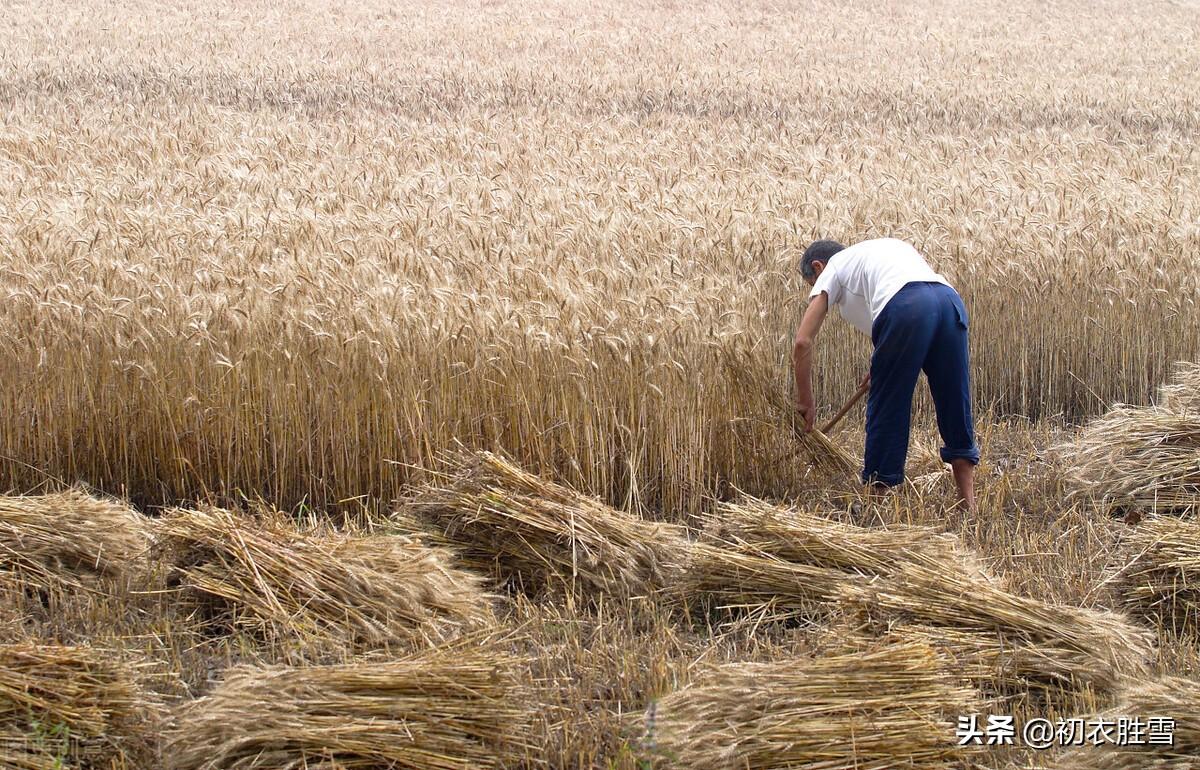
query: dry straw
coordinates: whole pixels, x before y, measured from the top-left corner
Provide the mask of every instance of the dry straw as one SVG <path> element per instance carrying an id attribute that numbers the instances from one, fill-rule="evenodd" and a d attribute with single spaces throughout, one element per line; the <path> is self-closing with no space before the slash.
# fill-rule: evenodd
<path id="1" fill-rule="evenodd" d="M 993 584 L 945 570 L 909 564 L 890 577 L 863 583 L 845 583 L 839 598 L 843 605 L 886 627 L 897 623 L 927 626 L 924 636 L 953 652 L 968 671 L 973 672 L 985 688 L 998 695 L 1031 695 L 1067 699 L 1112 693 L 1126 676 L 1145 676 L 1153 650 L 1153 634 L 1116 613 L 1050 603 L 1008 592 Z"/>
<path id="2" fill-rule="evenodd" d="M 1066 469 L 1066 479 L 1071 488 L 1070 498 L 1091 498 L 1113 508 L 1172 513 L 1195 508 L 1200 500 L 1200 414 L 1181 415 L 1159 407 L 1139 407 L 1120 405 L 1087 425 L 1076 442 L 1059 450 L 1068 452 L 1073 464 Z"/>
<path id="3" fill-rule="evenodd" d="M 806 431 L 800 421 L 794 405 L 786 391 L 746 354 L 738 355 L 730 353 L 725 363 L 725 374 L 741 393 L 752 401 L 757 396 L 765 406 L 771 422 L 787 431 L 808 457 L 814 469 L 840 480 L 854 479 L 860 467 L 858 461 L 846 450 L 829 439 L 824 433 L 817 429 Z"/>
<path id="4" fill-rule="evenodd" d="M 1200 407 L 1200 364 L 1177 364 L 1173 379 L 1159 389 L 1158 405 L 1145 407 L 1118 404 L 1105 414 L 1089 423 L 1074 441 L 1057 448 L 1057 453 L 1065 459 L 1065 477 L 1071 489 L 1070 497 L 1095 499 L 1113 508 L 1164 513 L 1176 513 L 1196 508 L 1200 503 Z"/>
<path id="5" fill-rule="evenodd" d="M 63 588 L 100 590 L 105 583 L 110 587 L 136 574 L 150 546 L 148 520 L 129 506 L 72 489 L 64 492 L 34 496 L 0 496 L 0 573 L 10 573 L 19 583 L 50 591 Z"/>
<path id="6" fill-rule="evenodd" d="M 954 677 L 931 646 L 910 642 L 888 642 L 872 650 L 845 653 L 823 658 L 726 664 L 698 674 L 689 685 L 659 700 L 647 717 L 646 752 L 662 759 L 665 766 L 703 770 L 752 770 L 799 767 L 817 770 L 888 770 L 899 766 L 925 769 L 963 767 L 973 750 L 955 745 L 954 726 L 956 716 L 979 711 L 976 693 Z"/>
<path id="7" fill-rule="evenodd" d="M 626 597 L 649 595 L 672 586 L 684 567 L 688 544 L 681 526 L 649 522 L 528 472 L 502 456 L 488 452 L 456 455 L 450 459 L 451 473 L 449 480 L 428 487 L 411 498 L 406 510 L 433 525 L 468 564 L 528 591 L 563 590 L 584 597 L 607 595 Z"/>
<path id="8" fill-rule="evenodd" d="M 1200 620 L 1200 521 L 1180 519 L 1168 516 L 1146 519 L 1127 534 L 1125 542 L 1132 556 L 1114 577 L 1114 587 L 1119 600 L 1130 610 L 1155 621 L 1161 626 L 1178 631 L 1196 627 Z"/>
<path id="9" fill-rule="evenodd" d="M 158 707 L 138 683 L 139 667 L 122 661 L 114 651 L 46 643 L 0 644 L 0 766 L 17 770 L 53 770 L 64 767 L 108 768 L 145 761 L 149 753 L 149 736 L 159 713 Z"/>
<path id="10" fill-rule="evenodd" d="M 839 521 L 827 516 L 781 506 L 745 494 L 738 502 L 719 504 L 709 521 L 705 534 L 706 538 L 747 552 L 768 554 L 793 562 L 846 571 L 865 576 L 891 574 L 901 565 L 913 564 L 950 569 L 985 577 L 983 569 L 972 552 L 962 546 L 958 538 L 930 527 L 905 525 L 870 528 Z"/>
<path id="11" fill-rule="evenodd" d="M 1171 379 L 1159 388 L 1157 401 L 1163 408 L 1176 414 L 1196 416 L 1200 419 L 1200 362 L 1176 362 Z"/>
<path id="12" fill-rule="evenodd" d="M 1123 680 L 1121 672 L 1107 661 L 1089 652 L 1049 639 L 1037 642 L 1003 628 L 978 629 L 896 622 L 884 626 L 887 631 L 903 638 L 922 641 L 941 651 L 953 662 L 954 668 L 996 702 L 995 708 L 1013 712 L 1023 707 L 1045 713 L 1048 709 L 1072 711 L 1091 707 L 1101 700 L 1110 699 Z M 1137 668 L 1136 662 L 1124 668 Z"/>
<path id="13" fill-rule="evenodd" d="M 812 613 L 830 611 L 844 584 L 893 575 L 905 564 L 918 565 L 966 579 L 988 580 L 972 554 L 961 546 L 954 537 L 926 527 L 904 525 L 884 528 L 866 528 L 744 496 L 739 501 L 719 504 L 705 528 L 701 541 L 695 545 L 686 580 L 691 592 L 713 596 L 732 606 L 770 606 L 773 610 Z"/>
<path id="14" fill-rule="evenodd" d="M 1122 695 L 1118 707 L 1085 721 L 1095 724 L 1101 719 L 1105 720 L 1107 736 L 1101 745 L 1085 745 L 1070 750 L 1051 766 L 1054 770 L 1193 770 L 1200 765 L 1200 682 L 1178 677 L 1166 677 L 1156 681 L 1140 683 L 1129 688 Z M 1137 739 L 1141 745 L 1115 745 L 1119 736 L 1117 723 L 1123 719 L 1129 724 L 1140 724 L 1142 729 Z M 1170 744 L 1149 743 L 1152 732 L 1161 736 L 1170 734 Z M 1164 724 L 1150 725 L 1150 718 L 1171 720 L 1168 730 Z M 1131 734 L 1127 729 L 1125 735 L 1128 740 Z"/>
<path id="15" fill-rule="evenodd" d="M 841 585 L 853 575 L 840 570 L 792 562 L 772 555 L 741 552 L 720 544 L 701 541 L 692 545 L 690 562 L 685 579 L 688 595 L 712 597 L 729 609 L 741 608 L 757 612 L 764 611 L 770 616 L 799 615 L 810 618 L 818 618 L 831 613 Z"/>
<path id="16" fill-rule="evenodd" d="M 215 508 L 194 510 L 176 509 L 168 512 L 158 527 L 166 557 L 173 564 L 169 579 L 210 615 L 268 636 L 313 637 L 372 645 L 398 640 L 435 639 L 489 622 L 492 614 L 479 577 L 451 565 L 450 555 L 402 535 L 358 536 L 326 529 L 301 529 L 276 513 L 252 516 Z"/>
<path id="17" fill-rule="evenodd" d="M 979 685 L 996 695 L 1053 698 L 1100 692 L 1111 693 L 1125 674 L 1144 674 L 1152 647 L 1151 634 L 1114 613 L 1053 604 L 1009 592 L 983 569 L 975 555 L 954 537 L 925 527 L 864 528 L 749 498 L 719 506 L 695 551 L 687 582 L 692 590 L 715 596 L 728 604 L 815 615 L 848 610 L 882 632 L 901 624 L 954 657 Z"/>
<path id="18" fill-rule="evenodd" d="M 287 667 L 236 667 L 213 692 L 182 707 L 165 741 L 164 756 L 168 770 L 235 770 L 297 768 L 339 768 L 343 770 L 466 770 L 498 767 L 506 760 L 528 754 L 525 735 L 530 715 L 514 683 L 514 659 L 488 646 L 453 645 L 394 660 L 357 662 L 331 666 Z"/>

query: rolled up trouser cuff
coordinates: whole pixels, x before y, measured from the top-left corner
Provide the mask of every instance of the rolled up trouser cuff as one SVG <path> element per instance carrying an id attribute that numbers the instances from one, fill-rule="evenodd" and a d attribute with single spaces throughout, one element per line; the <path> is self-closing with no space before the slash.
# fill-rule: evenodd
<path id="1" fill-rule="evenodd" d="M 863 485 L 878 484 L 882 484 L 891 487 L 900 485 L 904 480 L 903 474 L 882 474 L 875 472 L 868 474 L 865 470 L 861 475 Z"/>
<path id="2" fill-rule="evenodd" d="M 954 449 L 943 447 L 939 450 L 942 462 L 949 463 L 957 459 L 967 459 L 974 465 L 978 465 L 980 458 L 980 452 L 977 446 L 973 446 L 965 449 Z"/>

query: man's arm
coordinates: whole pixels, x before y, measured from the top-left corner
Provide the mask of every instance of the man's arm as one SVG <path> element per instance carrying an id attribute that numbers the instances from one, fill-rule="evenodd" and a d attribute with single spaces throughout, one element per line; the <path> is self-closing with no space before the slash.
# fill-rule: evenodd
<path id="1" fill-rule="evenodd" d="M 812 368 L 812 357 L 816 336 L 828 311 L 828 299 L 826 293 L 822 292 L 812 299 L 805 311 L 796 335 L 793 351 L 796 408 L 804 421 L 805 432 L 813 430 L 815 418 L 815 405 L 812 390 L 811 372 Z"/>

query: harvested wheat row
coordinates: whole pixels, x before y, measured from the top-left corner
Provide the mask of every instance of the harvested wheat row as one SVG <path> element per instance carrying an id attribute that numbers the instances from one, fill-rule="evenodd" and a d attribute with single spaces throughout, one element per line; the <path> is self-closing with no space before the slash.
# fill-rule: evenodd
<path id="1" fill-rule="evenodd" d="M 452 475 L 446 483 L 428 487 L 409 500 L 407 511 L 434 526 L 454 547 L 466 563 L 528 591 L 559 590 L 586 597 L 600 594 L 627 597 L 651 594 L 673 586 L 686 563 L 688 544 L 682 527 L 646 521 L 528 472 L 497 454 L 483 452 L 451 458 Z"/>
<path id="2" fill-rule="evenodd" d="M 646 746 L 668 766 L 701 770 L 763 770 L 798 767 L 826 770 L 885 770 L 899 766 L 930 769 L 960 767 L 973 750 L 955 745 L 954 718 L 978 710 L 977 694 L 954 677 L 931 647 L 918 643 L 890 641 L 873 649 L 814 659 L 723 665 L 697 675 L 691 684 L 659 700 L 647 715 Z"/>
<path id="3" fill-rule="evenodd" d="M 156 701 L 140 686 L 138 666 L 122 661 L 114 651 L 46 643 L 0 644 L 0 767 L 27 770 L 56 770 L 63 767 L 108 767 L 147 761 L 153 726 L 161 714 Z"/>
<path id="4" fill-rule="evenodd" d="M 865 528 L 744 496 L 735 503 L 720 503 L 706 523 L 701 540 L 693 546 L 686 582 L 690 593 L 707 594 L 733 606 L 766 606 L 774 610 L 811 614 L 832 609 L 843 584 L 896 574 L 906 563 L 944 572 L 952 579 L 991 581 L 971 551 L 962 547 L 956 537 L 926 527 L 904 526 Z"/>
<path id="5" fill-rule="evenodd" d="M 238 770 L 313 767 L 341 768 L 345 770 L 467 770 L 500 766 L 505 760 L 527 755 L 526 735 L 529 713 L 516 687 L 514 673 L 518 660 L 485 646 L 452 645 L 395 660 L 358 662 L 331 666 L 285 667 L 243 666 L 230 670 L 213 692 L 183 706 L 165 740 L 164 757 L 170 770 Z"/>
<path id="6" fill-rule="evenodd" d="M 999 628 L 986 630 L 899 622 L 885 625 L 886 631 L 907 639 L 923 641 L 946 655 L 953 663 L 955 670 L 978 687 L 987 696 L 1004 704 L 1003 708 L 1010 712 L 1020 706 L 1043 708 L 1052 707 L 1073 710 L 1090 707 L 1097 697 L 1110 699 L 1122 680 L 1121 674 L 1108 662 L 1089 652 L 1051 640 L 1032 642 L 1028 637 Z"/>
<path id="7" fill-rule="evenodd" d="M 144 564 L 144 557 L 150 546 L 148 520 L 128 506 L 105 498 L 92 497 L 77 488 L 63 492 L 33 496 L 0 496 L 0 573 L 8 573 L 19 583 L 49 591 L 64 588 L 79 590 L 94 589 L 105 583 L 110 589 L 114 584 L 136 576 Z"/>
<path id="8" fill-rule="evenodd" d="M 737 606 L 758 607 L 779 614 L 818 615 L 847 610 L 861 615 L 869 625 L 885 632 L 899 623 L 918 627 L 914 632 L 953 656 L 975 682 L 994 695 L 1017 696 L 1030 693 L 1048 700 L 1095 692 L 1111 694 L 1124 674 L 1144 674 L 1152 647 L 1151 634 L 1114 613 L 1051 604 L 1010 593 L 984 570 L 976 556 L 953 536 L 922 527 L 863 528 L 749 498 L 718 506 L 694 552 L 686 580 L 689 588 Z"/>
<path id="9" fill-rule="evenodd" d="M 1200 765 L 1200 682 L 1177 677 L 1166 677 L 1157 681 L 1142 683 L 1129 688 L 1122 694 L 1119 706 L 1100 715 L 1109 723 L 1109 739 L 1100 745 L 1079 746 L 1064 753 L 1052 767 L 1056 770 L 1193 770 Z M 1114 742 L 1118 731 L 1114 724 L 1123 719 L 1129 724 L 1140 724 L 1141 731 L 1136 745 L 1119 746 Z M 1151 743 L 1151 732 L 1171 735 L 1171 743 Z M 1150 719 L 1172 720 L 1167 730 L 1163 725 L 1150 726 Z M 1126 737 L 1135 734 L 1127 730 Z"/>
<path id="10" fill-rule="evenodd" d="M 684 579 L 685 595 L 712 597 L 731 610 L 736 608 L 765 612 L 774 617 L 797 615 L 814 618 L 830 612 L 844 582 L 855 577 L 842 570 L 792 562 L 769 554 L 740 552 L 724 545 L 700 541 L 690 547 L 691 558 Z"/>
<path id="11" fill-rule="evenodd" d="M 907 564 L 894 575 L 866 583 L 844 583 L 838 601 L 884 627 L 898 623 L 911 623 L 930 627 L 927 636 L 959 654 L 961 661 L 981 679 L 980 684 L 999 694 L 1020 694 L 1032 687 L 1044 694 L 1111 694 L 1127 676 L 1145 676 L 1154 647 L 1153 634 L 1117 613 L 1049 603 L 1010 593 L 990 583 L 968 578 L 950 571 Z"/>
<path id="12" fill-rule="evenodd" d="M 1055 452 L 1064 459 L 1064 476 L 1070 488 L 1069 498 L 1093 499 L 1111 508 L 1171 513 L 1195 509 L 1200 503 L 1200 402 L 1200 364 L 1179 363 L 1174 378 L 1159 388 L 1159 405 L 1146 407 L 1118 404 L 1102 416 L 1090 422 L 1073 441 L 1056 448 Z"/>
<path id="13" fill-rule="evenodd" d="M 363 645 L 380 645 L 392 641 L 439 640 L 463 630 L 486 625 L 492 616 L 480 577 L 451 565 L 450 554 L 399 535 L 358 536 L 325 529 L 300 529 L 276 512 L 255 517 L 215 508 L 195 510 L 176 509 L 168 512 L 158 527 L 165 558 L 172 564 L 169 580 L 213 616 L 265 635 L 334 640 Z"/>
<path id="14" fill-rule="evenodd" d="M 1057 449 L 1072 459 L 1065 471 L 1065 478 L 1070 488 L 1069 499 L 1093 499 L 1107 507 L 1164 513 L 1176 513 L 1195 508 L 1200 502 L 1200 414 L 1178 414 L 1159 407 L 1139 407 L 1120 405 L 1088 424 L 1074 443 Z"/>
<path id="15" fill-rule="evenodd" d="M 953 568 L 963 573 L 990 580 L 974 553 L 962 545 L 958 538 L 930 527 L 903 525 L 872 528 L 841 522 L 825 516 L 778 505 L 746 495 L 734 503 L 723 503 L 717 506 L 706 527 L 705 539 L 743 552 L 767 554 L 792 562 L 846 571 L 865 576 L 892 574 L 902 565 L 914 564 L 945 569 Z"/>
<path id="16" fill-rule="evenodd" d="M 1153 620 L 1161 626 L 1179 631 L 1200 624 L 1200 521 L 1180 519 L 1168 516 L 1146 519 L 1128 533 L 1126 543 L 1133 557 L 1115 574 L 1114 589 L 1121 603 L 1131 611 Z"/>

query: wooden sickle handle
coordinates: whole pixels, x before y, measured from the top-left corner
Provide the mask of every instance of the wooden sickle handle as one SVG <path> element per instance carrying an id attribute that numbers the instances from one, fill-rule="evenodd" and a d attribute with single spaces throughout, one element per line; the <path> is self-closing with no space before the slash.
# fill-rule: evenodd
<path id="1" fill-rule="evenodd" d="M 835 415 L 830 421 L 820 428 L 822 433 L 827 434 L 863 396 L 869 390 L 869 384 L 863 384 Z"/>

